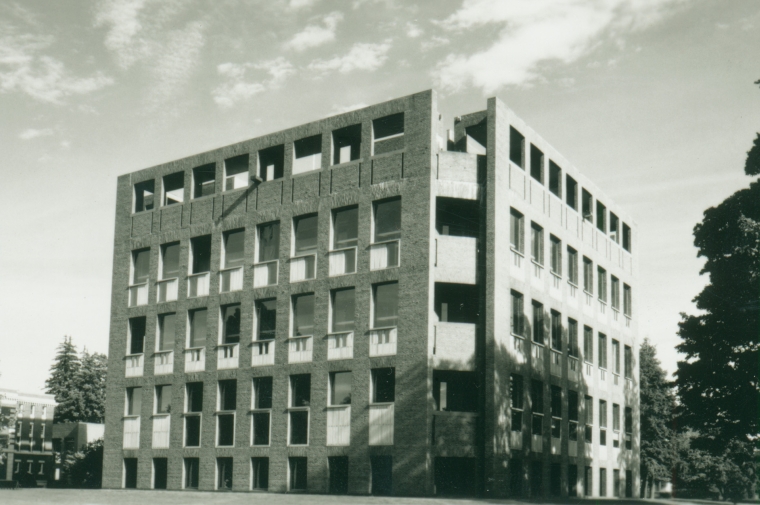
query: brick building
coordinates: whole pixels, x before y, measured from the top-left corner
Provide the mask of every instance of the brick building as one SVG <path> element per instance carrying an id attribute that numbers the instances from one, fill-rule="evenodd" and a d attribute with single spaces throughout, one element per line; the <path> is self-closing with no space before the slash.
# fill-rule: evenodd
<path id="1" fill-rule="evenodd" d="M 433 91 L 426 91 L 121 176 L 118 181 L 104 467 L 104 487 L 413 495 L 556 496 L 621 496 L 638 494 L 638 346 L 632 308 L 637 264 L 631 252 L 636 229 L 629 217 L 497 99 L 489 99 L 485 110 L 457 118 L 452 131 L 444 128 Z"/>

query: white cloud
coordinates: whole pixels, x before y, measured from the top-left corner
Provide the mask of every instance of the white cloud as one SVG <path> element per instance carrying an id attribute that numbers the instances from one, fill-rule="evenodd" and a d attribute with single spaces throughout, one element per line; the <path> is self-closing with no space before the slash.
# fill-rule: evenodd
<path id="1" fill-rule="evenodd" d="M 285 47 L 299 52 L 310 48 L 315 47 L 334 41 L 338 23 L 343 20 L 344 16 L 341 12 L 336 11 L 326 15 L 321 19 L 324 26 L 316 25 L 307 25 L 304 30 L 295 35 L 292 39 L 285 44 Z"/>
<path id="2" fill-rule="evenodd" d="M 19 134 L 19 138 L 23 140 L 29 140 L 40 137 L 52 135 L 54 130 L 48 128 L 42 129 L 38 129 L 30 128 L 23 131 Z"/>
<path id="3" fill-rule="evenodd" d="M 438 24 L 446 30 L 455 33 L 479 28 L 486 25 L 501 25 L 501 31 L 490 47 L 473 54 L 449 54 L 433 71 L 435 82 L 443 88 L 454 92 L 470 84 L 480 88 L 486 93 L 491 93 L 506 85 L 525 85 L 539 78 L 539 64 L 547 61 L 572 62 L 589 52 L 601 37 L 609 33 L 617 35 L 645 28 L 661 20 L 685 0 L 606 0 L 595 2 L 584 0 L 533 0 L 529 2 L 507 2 L 499 0 L 467 0 L 460 9 Z"/>
<path id="4" fill-rule="evenodd" d="M 138 18 L 146 3 L 146 0 L 106 0 L 99 5 L 95 15 L 95 26 L 111 25 L 105 39 L 105 46 L 116 54 L 118 64 L 123 68 L 128 68 L 137 61 L 145 57 L 150 51 L 146 40 L 136 37 L 143 27 L 142 23 Z"/>
<path id="5" fill-rule="evenodd" d="M 426 51 L 449 44 L 451 40 L 445 37 L 438 36 L 434 36 L 429 39 L 422 42 L 421 47 L 421 51 Z"/>
<path id="6" fill-rule="evenodd" d="M 327 60 L 316 60 L 310 63 L 307 68 L 311 70 L 324 73 L 332 71 L 337 71 L 344 74 L 357 70 L 374 71 L 381 67 L 386 61 L 388 57 L 387 54 L 391 46 L 390 41 L 386 41 L 382 43 L 355 43 L 346 55 L 340 56 L 336 56 Z"/>
<path id="7" fill-rule="evenodd" d="M 318 0 L 290 0 L 289 5 L 290 8 L 295 9 L 307 8 L 312 6 L 317 3 Z"/>
<path id="8" fill-rule="evenodd" d="M 44 53 L 55 41 L 52 37 L 27 33 L 22 34 L 12 26 L 4 23 L 0 25 L 0 93 L 21 92 L 39 101 L 60 104 L 66 96 L 86 94 L 113 83 L 112 79 L 98 71 L 89 77 L 79 77 L 72 75 L 62 62 Z"/>
<path id="9" fill-rule="evenodd" d="M 293 65 L 282 57 L 276 59 L 255 63 L 246 63 L 240 64 L 228 62 L 218 65 L 217 71 L 226 81 L 213 90 L 212 95 L 215 102 L 222 107 L 226 108 L 231 107 L 239 102 L 245 101 L 262 92 L 280 87 L 288 77 L 296 73 Z M 250 69 L 255 73 L 268 75 L 269 78 L 256 81 L 246 81 L 246 75 Z"/>
<path id="10" fill-rule="evenodd" d="M 407 22 L 406 27 L 406 35 L 410 38 L 418 38 L 423 34 L 423 30 L 416 24 L 412 22 Z"/>
<path id="11" fill-rule="evenodd" d="M 69 149 L 71 146 L 71 142 L 67 140 L 64 140 L 60 142 L 60 146 L 64 149 Z"/>

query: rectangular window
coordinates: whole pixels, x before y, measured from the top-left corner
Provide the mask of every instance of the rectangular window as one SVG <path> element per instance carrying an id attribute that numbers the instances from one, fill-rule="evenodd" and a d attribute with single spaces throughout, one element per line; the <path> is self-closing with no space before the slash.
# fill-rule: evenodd
<path id="1" fill-rule="evenodd" d="M 562 333 L 561 314 L 553 310 L 551 312 L 551 344 L 553 350 L 562 351 Z"/>
<path id="2" fill-rule="evenodd" d="M 312 136 L 294 141 L 294 155 L 292 173 L 294 175 L 320 169 L 322 168 L 322 134 Z"/>
<path id="3" fill-rule="evenodd" d="M 577 197 L 578 199 L 577 190 L 577 182 L 570 175 L 566 175 L 566 202 L 568 206 L 574 210 L 578 211 Z"/>
<path id="4" fill-rule="evenodd" d="M 130 355 L 143 354 L 144 352 L 144 346 L 146 331 L 146 317 L 144 316 L 129 318 L 129 343 L 128 347 Z"/>
<path id="5" fill-rule="evenodd" d="M 576 422 L 579 420 L 578 409 L 578 394 L 576 391 L 568 390 L 568 417 L 570 421 Z"/>
<path id="6" fill-rule="evenodd" d="M 589 363 L 593 363 L 593 329 L 587 326 L 584 326 L 584 360 Z"/>
<path id="7" fill-rule="evenodd" d="M 619 280 L 615 276 L 611 276 L 611 304 L 613 309 L 618 310 L 620 309 L 620 293 Z"/>
<path id="8" fill-rule="evenodd" d="M 375 202 L 373 207 L 374 211 L 374 243 L 378 243 L 400 239 L 401 231 L 401 198 L 392 199 Z"/>
<path id="9" fill-rule="evenodd" d="M 163 177 L 163 191 L 164 195 L 162 204 L 165 206 L 182 203 L 184 199 L 184 172 L 178 172 Z"/>
<path id="10" fill-rule="evenodd" d="M 218 380 L 218 411 L 232 411 L 236 410 L 236 405 L 237 389 L 236 385 L 237 383 L 236 379 Z"/>
<path id="11" fill-rule="evenodd" d="M 205 347 L 207 334 L 207 308 L 189 311 L 189 335 L 188 348 L 196 348 Z"/>
<path id="12" fill-rule="evenodd" d="M 225 185 L 224 190 L 228 191 L 249 186 L 248 185 L 249 171 L 249 154 L 245 154 L 229 158 L 224 160 L 225 169 Z"/>
<path id="13" fill-rule="evenodd" d="M 404 113 L 402 112 L 380 118 L 374 119 L 372 123 L 373 129 L 373 155 L 377 155 L 405 148 L 404 147 Z"/>
<path id="14" fill-rule="evenodd" d="M 289 477 L 288 482 L 290 491 L 299 490 L 307 490 L 307 457 L 288 457 L 288 463 Z"/>
<path id="15" fill-rule="evenodd" d="M 612 339 L 612 350 L 614 369 L 614 373 L 620 375 L 620 344 L 618 340 Z"/>
<path id="16" fill-rule="evenodd" d="M 579 357 L 578 336 L 578 324 L 575 320 L 568 318 L 568 355 L 575 357 Z"/>
<path id="17" fill-rule="evenodd" d="M 524 216 L 516 210 L 512 208 L 510 211 L 510 233 L 511 247 L 519 253 L 524 253 Z"/>
<path id="18" fill-rule="evenodd" d="M 535 223 L 531 223 L 531 252 L 532 260 L 538 264 L 543 266 L 544 262 L 544 229 Z"/>
<path id="19" fill-rule="evenodd" d="M 562 188 L 561 187 L 562 175 L 561 168 L 552 161 L 550 159 L 549 164 L 549 188 L 550 192 L 556 196 L 561 199 Z"/>
<path id="20" fill-rule="evenodd" d="M 543 381 L 531 380 L 532 417 L 532 427 L 531 431 L 533 435 L 543 435 L 543 414 L 544 410 L 543 401 Z"/>
<path id="21" fill-rule="evenodd" d="M 606 335 L 600 332 L 598 335 L 598 365 L 600 368 L 607 369 L 607 339 Z"/>
<path id="22" fill-rule="evenodd" d="M 284 145 L 279 145 L 260 150 L 258 153 L 259 159 L 259 177 L 264 181 L 269 181 L 282 178 L 284 173 Z"/>
<path id="23" fill-rule="evenodd" d="M 254 490 L 261 490 L 263 491 L 268 490 L 269 468 L 269 457 L 251 457 L 251 469 L 252 473 L 251 480 L 251 488 Z"/>
<path id="24" fill-rule="evenodd" d="M 241 311 L 240 304 L 234 304 L 232 305 L 223 306 L 220 308 L 221 316 L 221 335 L 220 344 L 232 344 L 239 343 L 240 339 L 240 329 Z"/>
<path id="25" fill-rule="evenodd" d="M 624 415 L 625 415 L 624 423 L 625 435 L 625 443 L 627 451 L 632 449 L 633 418 L 632 415 L 632 408 L 628 407 L 625 407 Z"/>
<path id="26" fill-rule="evenodd" d="M 203 382 L 186 383 L 186 413 L 201 413 L 203 409 Z"/>
<path id="27" fill-rule="evenodd" d="M 309 415 L 311 379 L 309 374 L 290 375 L 290 394 L 289 405 L 291 410 L 289 412 L 289 445 L 308 445 L 309 419 Z"/>
<path id="28" fill-rule="evenodd" d="M 392 283 L 373 285 L 373 328 L 397 327 L 398 323 L 398 283 Z"/>
<path id="29" fill-rule="evenodd" d="M 545 328 L 543 304 L 534 300 L 532 303 L 533 311 L 533 330 L 532 341 L 543 345 L 544 343 Z"/>
<path id="30" fill-rule="evenodd" d="M 620 239 L 619 219 L 614 213 L 610 212 L 609 216 L 610 220 L 609 227 L 609 233 L 610 239 L 614 241 L 615 243 L 619 243 Z"/>
<path id="31" fill-rule="evenodd" d="M 220 412 L 216 415 L 217 421 L 217 446 L 234 446 L 235 417 L 237 389 L 236 385 L 237 381 L 233 379 L 218 381 L 218 406 L 217 411 Z"/>
<path id="32" fill-rule="evenodd" d="M 371 403 L 390 403 L 395 402 L 395 368 L 377 368 L 371 370 L 372 388 Z"/>
<path id="33" fill-rule="evenodd" d="M 511 374 L 510 379 L 510 390 L 511 412 L 511 431 L 522 432 L 523 419 L 524 397 L 524 388 L 522 375 L 515 374 Z"/>
<path id="34" fill-rule="evenodd" d="M 623 247 L 626 251 L 631 252 L 632 245 L 632 241 L 631 228 L 625 223 L 623 223 Z"/>
<path id="35" fill-rule="evenodd" d="M 553 438 L 561 438 L 562 401 L 562 391 L 561 387 L 552 385 L 551 388 L 551 407 L 552 425 L 551 434 Z"/>
<path id="36" fill-rule="evenodd" d="M 178 241 L 173 243 L 165 244 L 161 246 L 161 279 L 177 278 L 179 275 L 179 266 L 180 244 Z"/>
<path id="37" fill-rule="evenodd" d="M 592 432 L 593 418 L 593 398 L 589 396 L 585 396 L 584 401 L 585 423 L 585 442 L 590 444 L 593 440 Z"/>
<path id="38" fill-rule="evenodd" d="M 252 408 L 254 411 L 252 414 L 252 445 L 269 445 L 270 441 L 270 418 L 272 405 L 273 385 L 272 377 L 258 377 L 253 379 L 252 392 Z"/>
<path id="39" fill-rule="evenodd" d="M 233 457 L 217 457 L 217 475 L 216 490 L 231 490 L 233 485 L 232 483 L 233 475 Z"/>
<path id="40" fill-rule="evenodd" d="M 184 458 L 184 489 L 198 489 L 199 481 L 199 458 L 192 457 L 190 458 Z"/>
<path id="41" fill-rule="evenodd" d="M 633 370 L 632 355 L 632 351 L 631 347 L 626 345 L 624 348 L 624 375 L 626 379 L 632 379 Z"/>
<path id="42" fill-rule="evenodd" d="M 223 268 L 235 268 L 243 265 L 245 257 L 244 250 L 245 234 L 245 230 L 237 230 L 233 231 L 225 232 L 223 236 Z"/>
<path id="43" fill-rule="evenodd" d="M 606 497 L 607 493 L 606 492 L 607 485 L 606 478 L 606 468 L 599 468 L 599 497 Z"/>
<path id="44" fill-rule="evenodd" d="M 597 200 L 596 203 L 596 222 L 597 228 L 601 231 L 606 234 L 607 230 L 606 229 L 606 207 L 602 203 Z"/>
<path id="45" fill-rule="evenodd" d="M 356 247 L 358 243 L 358 208 L 357 206 L 333 210 L 333 241 L 332 246 L 333 250 L 342 249 L 352 247 Z"/>
<path id="46" fill-rule="evenodd" d="M 203 236 L 195 237 L 191 239 L 191 274 L 201 273 L 210 271 L 211 257 L 211 235 L 207 235 Z"/>
<path id="47" fill-rule="evenodd" d="M 614 468 L 613 473 L 613 495 L 616 499 L 620 497 L 620 470 Z"/>
<path id="48" fill-rule="evenodd" d="M 613 426 L 613 430 L 616 431 L 620 431 L 620 408 L 619 404 L 614 404 L 613 402 L 612 416 Z"/>
<path id="49" fill-rule="evenodd" d="M 555 275 L 560 276 L 562 275 L 562 257 L 561 253 L 562 249 L 562 242 L 556 237 L 550 234 L 551 254 L 551 270 Z"/>
<path id="50" fill-rule="evenodd" d="M 292 296 L 292 311 L 293 315 L 292 322 L 292 336 L 296 337 L 301 336 L 308 336 L 314 334 L 314 310 L 315 296 L 312 292 L 307 294 L 297 295 Z"/>
<path id="51" fill-rule="evenodd" d="M 148 180 L 134 185 L 134 208 L 133 212 L 136 213 L 148 210 L 152 210 L 154 207 L 155 180 Z"/>
<path id="52" fill-rule="evenodd" d="M 348 371 L 346 372 L 331 372 L 329 375 L 329 405 L 335 406 L 340 405 L 351 405 L 352 372 Z"/>
<path id="53" fill-rule="evenodd" d="M 591 194 L 583 187 L 581 192 L 582 196 L 582 213 L 583 219 L 592 223 L 593 223 L 593 207 L 592 209 L 593 202 L 593 198 Z"/>
<path id="54" fill-rule="evenodd" d="M 333 164 L 335 165 L 359 159 L 361 155 L 361 146 L 362 128 L 360 123 L 335 130 L 332 133 L 333 155 Z"/>
<path id="55" fill-rule="evenodd" d="M 607 401 L 599 399 L 599 416 L 600 436 L 600 440 L 599 442 L 601 446 L 607 446 L 606 439 L 607 417 Z"/>
<path id="56" fill-rule="evenodd" d="M 214 163 L 213 163 L 193 168 L 193 198 L 200 198 L 206 196 L 213 195 L 215 192 L 215 186 L 216 168 Z"/>
<path id="57" fill-rule="evenodd" d="M 124 474 L 124 488 L 131 489 L 137 489 L 137 458 L 123 458 Z"/>
<path id="58" fill-rule="evenodd" d="M 598 292 L 598 296 L 599 300 L 606 303 L 607 301 L 607 273 L 605 269 L 601 267 L 597 267 Z"/>
<path id="59" fill-rule="evenodd" d="M 475 372 L 468 372 L 433 370 L 433 395 L 436 406 L 436 410 L 440 411 L 461 412 L 477 412 L 477 396 L 472 393 L 477 390 L 477 378 Z"/>
<path id="60" fill-rule="evenodd" d="M 623 296 L 624 314 L 629 317 L 633 316 L 632 315 L 632 302 L 631 287 L 624 283 L 623 288 Z"/>
<path id="61" fill-rule="evenodd" d="M 185 388 L 186 392 L 185 407 L 185 447 L 199 447 L 201 438 L 201 424 L 203 405 L 203 383 L 198 382 L 196 383 L 187 383 Z"/>
<path id="62" fill-rule="evenodd" d="M 578 279 L 578 255 L 577 251 L 570 247 L 567 248 L 568 256 L 568 281 L 572 284 L 577 286 L 579 284 Z"/>
<path id="63" fill-rule="evenodd" d="M 141 395 L 142 387 L 127 387 L 126 390 L 126 395 L 125 416 L 141 416 Z"/>
<path id="64" fill-rule="evenodd" d="M 276 335 L 276 324 L 277 318 L 276 299 L 268 299 L 266 300 L 257 300 L 255 305 L 256 309 L 256 334 L 257 340 L 273 340 Z"/>
<path id="65" fill-rule="evenodd" d="M 593 468 L 590 466 L 585 466 L 584 489 L 584 494 L 590 497 L 593 493 L 592 485 L 593 487 Z"/>
<path id="66" fill-rule="evenodd" d="M 592 261 L 584 256 L 583 258 L 584 282 L 584 291 L 590 294 L 593 294 L 593 265 Z"/>
<path id="67" fill-rule="evenodd" d="M 516 335 L 523 337 L 525 336 L 525 327 L 524 304 L 524 298 L 522 294 L 515 291 L 511 291 L 512 310 L 511 315 L 511 332 Z"/>
<path id="68" fill-rule="evenodd" d="M 309 215 L 300 216 L 293 219 L 294 256 L 316 253 L 317 248 L 318 220 L 317 213 Z"/>
<path id="69" fill-rule="evenodd" d="M 331 333 L 349 332 L 354 330 L 355 326 L 355 288 L 332 290 Z"/>
<path id="70" fill-rule="evenodd" d="M 132 285 L 142 284 L 147 282 L 149 278 L 150 264 L 150 249 L 137 250 L 132 252 Z"/>
<path id="71" fill-rule="evenodd" d="M 260 263 L 279 259 L 280 224 L 279 221 L 258 225 L 258 237 L 257 260 Z"/>
<path id="72" fill-rule="evenodd" d="M 544 163 L 544 155 L 542 151 L 532 144 L 530 146 L 530 165 L 531 177 L 536 180 L 542 184 L 544 183 L 543 167 Z"/>
<path id="73" fill-rule="evenodd" d="M 515 164 L 521 168 L 524 168 L 525 150 L 525 138 L 521 133 L 514 128 L 510 126 L 510 160 Z"/>
<path id="74" fill-rule="evenodd" d="M 155 387 L 155 403 L 154 407 L 155 409 L 154 414 L 169 414 L 171 411 L 171 385 L 159 385 Z"/>

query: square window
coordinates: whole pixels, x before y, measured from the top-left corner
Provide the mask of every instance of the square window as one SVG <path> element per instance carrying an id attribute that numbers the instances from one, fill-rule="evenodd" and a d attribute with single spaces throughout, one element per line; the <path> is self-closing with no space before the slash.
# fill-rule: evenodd
<path id="1" fill-rule="evenodd" d="M 269 181 L 282 178 L 284 171 L 284 145 L 279 145 L 268 148 L 259 151 L 259 177 L 264 181 Z"/>
<path id="2" fill-rule="evenodd" d="M 245 154 L 229 158 L 224 160 L 225 170 L 225 185 L 224 190 L 228 191 L 246 187 L 248 186 L 249 170 L 249 154 Z"/>
<path id="3" fill-rule="evenodd" d="M 216 165 L 213 163 L 193 168 L 193 198 L 200 198 L 206 196 L 213 195 L 215 191 Z"/>
<path id="4" fill-rule="evenodd" d="M 294 175 L 322 169 L 322 134 L 312 136 L 294 141 L 294 155 L 292 173 Z"/>
<path id="5" fill-rule="evenodd" d="M 152 210 L 154 207 L 155 180 L 148 180 L 134 185 L 134 193 L 133 212 L 136 213 L 148 210 Z"/>
<path id="6" fill-rule="evenodd" d="M 362 131 L 361 124 L 356 124 L 332 131 L 333 151 L 333 164 L 335 165 L 359 159 L 361 154 L 360 152 Z"/>
<path id="7" fill-rule="evenodd" d="M 184 199 L 184 179 L 185 175 L 183 171 L 172 174 L 163 177 L 163 189 L 164 195 L 162 204 L 166 206 L 183 203 Z"/>

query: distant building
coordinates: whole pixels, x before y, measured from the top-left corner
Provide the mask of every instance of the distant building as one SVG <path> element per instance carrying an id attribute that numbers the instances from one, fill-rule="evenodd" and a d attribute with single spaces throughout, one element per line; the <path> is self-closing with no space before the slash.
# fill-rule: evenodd
<path id="1" fill-rule="evenodd" d="M 8 416 L 9 420 L 7 427 L 0 427 L 0 474 L 0 480 L 14 480 L 24 482 L 33 479 L 40 485 L 46 485 L 53 478 L 54 466 L 52 439 L 54 411 L 57 404 L 53 396 L 24 393 L 14 390 L 0 389 L 0 406 L 4 416 Z"/>
<path id="2" fill-rule="evenodd" d="M 245 141 L 122 176 L 118 178 L 103 487 L 410 495 L 555 496 L 617 497 L 638 495 L 639 449 L 638 345 L 634 298 L 638 266 L 632 247 L 638 231 L 630 216 L 495 97 L 483 110 L 459 117 L 448 134 L 439 114 L 435 92 L 426 91 Z M 556 118 L 572 128 L 572 118 Z"/>

